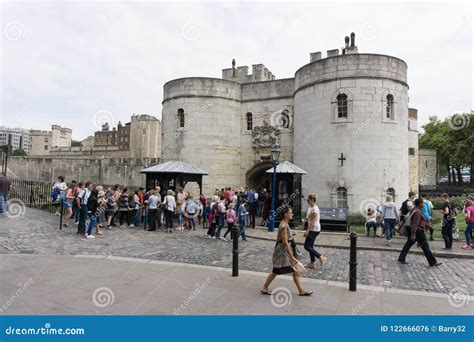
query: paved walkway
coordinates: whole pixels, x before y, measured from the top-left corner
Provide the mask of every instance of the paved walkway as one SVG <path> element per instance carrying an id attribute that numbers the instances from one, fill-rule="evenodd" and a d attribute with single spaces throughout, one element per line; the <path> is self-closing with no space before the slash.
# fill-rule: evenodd
<path id="1" fill-rule="evenodd" d="M 357 244 L 358 250 L 371 250 L 384 251 L 399 252 L 406 241 L 406 237 L 394 236 L 392 247 L 385 246 L 386 240 L 383 238 L 367 237 L 364 235 L 358 235 L 357 240 Z M 453 242 L 453 249 L 450 251 L 443 251 L 444 243 L 443 239 L 437 239 L 433 241 L 429 241 L 430 247 L 435 256 L 445 257 L 464 258 L 474 259 L 474 250 L 463 250 L 462 248 L 465 244 L 464 239 Z M 316 244 L 321 247 L 338 248 L 349 249 L 350 243 L 349 234 L 343 233 L 328 232 L 324 231 L 317 238 Z M 247 229 L 246 231 L 249 236 L 256 238 L 275 241 L 276 237 L 276 228 L 274 232 L 268 232 L 268 229 L 264 227 L 258 227 L 255 229 Z M 297 231 L 295 239 L 297 243 L 304 244 L 304 240 L 303 231 Z M 412 248 L 411 253 L 423 255 L 422 249 Z"/>
<path id="2" fill-rule="evenodd" d="M 349 292 L 346 284 L 304 278 L 304 287 L 315 291 L 312 297 L 299 297 L 289 276 L 281 276 L 274 281 L 272 297 L 258 293 L 267 274 L 258 272 L 242 271 L 239 277 L 231 277 L 230 269 L 133 258 L 123 258 L 110 256 L 24 255 L 0 255 L 0 304 L 1 314 L 64 315 L 80 314 L 85 315 L 229 315 L 237 314 L 248 315 L 429 315 L 437 314 L 450 315 L 468 315 L 473 313 L 474 302 L 461 293 L 450 297 L 444 294 L 420 293 L 381 287 L 375 288 L 360 286 L 357 292 Z"/>
<path id="3" fill-rule="evenodd" d="M 232 255 L 232 243 L 207 238 L 204 230 L 177 232 L 173 234 L 167 234 L 162 231 L 148 232 L 140 228 L 116 228 L 104 231 L 105 235 L 89 240 L 77 236 L 75 226 L 58 231 L 58 217 L 39 210 L 27 209 L 23 216 L 15 218 L 0 217 L 0 254 L 69 255 L 107 255 L 230 268 Z M 443 263 L 442 267 L 432 268 L 428 267 L 425 257 L 411 252 L 408 256 L 409 265 L 398 265 L 397 260 L 399 252 L 361 249 L 358 252 L 358 285 L 383 286 L 391 288 L 446 294 L 461 289 L 474 297 L 474 265 L 471 260 L 463 257 L 449 258 L 438 257 Z M 348 249 L 322 247 L 317 249 L 329 259 L 324 268 L 318 267 L 308 272 L 304 277 L 326 281 L 341 282 L 347 284 L 349 271 L 349 253 Z M 274 241 L 253 238 L 249 238 L 249 242 L 240 242 L 240 269 L 249 271 L 268 272 L 273 268 L 271 262 Z M 400 250 L 403 244 L 403 240 L 395 240 L 393 248 Z M 248 230 L 249 235 L 266 234 L 264 231 Z M 342 240 L 341 245 L 349 242 L 340 235 L 336 237 Z M 308 259 L 302 247 L 304 262 Z M 322 234 L 321 241 L 324 236 L 330 234 Z"/>

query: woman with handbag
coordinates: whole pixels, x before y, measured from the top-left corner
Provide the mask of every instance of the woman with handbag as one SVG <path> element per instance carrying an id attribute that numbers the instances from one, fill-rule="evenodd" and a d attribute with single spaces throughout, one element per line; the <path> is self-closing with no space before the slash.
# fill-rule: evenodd
<path id="1" fill-rule="evenodd" d="M 293 279 L 298 290 L 300 296 L 310 296 L 313 292 L 309 290 L 305 290 L 301 282 L 301 273 L 304 269 L 298 259 L 298 251 L 289 226 L 289 221 L 293 218 L 293 213 L 291 207 L 285 206 L 282 211 L 283 218 L 281 220 L 277 234 L 277 241 L 275 246 L 272 260 L 273 262 L 273 271 L 268 275 L 264 285 L 260 292 L 266 295 L 270 295 L 273 293 L 269 288 L 271 282 L 275 279 L 277 275 L 282 274 L 293 273 Z"/>

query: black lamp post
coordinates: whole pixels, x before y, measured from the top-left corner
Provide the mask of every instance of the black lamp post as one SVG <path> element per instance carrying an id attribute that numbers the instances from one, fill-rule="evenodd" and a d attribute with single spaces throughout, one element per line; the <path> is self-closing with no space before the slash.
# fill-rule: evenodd
<path id="1" fill-rule="evenodd" d="M 274 144 L 271 150 L 271 159 L 273 164 L 272 187 L 271 202 L 270 219 L 268 229 L 269 233 L 270 232 L 274 231 L 276 213 L 275 212 L 275 206 L 276 184 L 276 167 L 278 163 L 281 151 L 280 147 L 278 144 Z"/>

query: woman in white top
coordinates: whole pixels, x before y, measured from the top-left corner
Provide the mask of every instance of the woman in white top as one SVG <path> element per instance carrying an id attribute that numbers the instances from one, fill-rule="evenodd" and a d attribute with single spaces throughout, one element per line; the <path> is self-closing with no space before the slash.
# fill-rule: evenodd
<path id="1" fill-rule="evenodd" d="M 176 205 L 178 221 L 179 226 L 178 230 L 183 230 L 184 221 L 185 217 L 184 214 L 186 206 L 186 194 L 180 186 L 176 195 Z"/>
<path id="2" fill-rule="evenodd" d="M 305 250 L 309 253 L 311 262 L 305 267 L 310 268 L 315 268 L 315 260 L 318 258 L 322 267 L 327 262 L 327 258 L 323 256 L 314 249 L 314 245 L 316 238 L 319 234 L 321 230 L 320 219 L 320 212 L 318 207 L 316 204 L 317 194 L 310 194 L 307 199 L 308 209 L 306 218 L 307 226 L 304 236 L 306 237 L 304 245 Z"/>
<path id="3" fill-rule="evenodd" d="M 176 202 L 174 197 L 174 193 L 172 190 L 168 190 L 167 193 L 163 202 L 163 206 L 165 211 L 166 224 L 167 228 L 166 232 L 173 232 L 173 217 L 176 210 Z"/>

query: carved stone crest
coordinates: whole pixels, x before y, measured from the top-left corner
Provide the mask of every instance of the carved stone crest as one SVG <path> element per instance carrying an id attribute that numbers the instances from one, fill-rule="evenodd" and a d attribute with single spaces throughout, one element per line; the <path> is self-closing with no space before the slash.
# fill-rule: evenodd
<path id="1" fill-rule="evenodd" d="M 260 148 L 265 147 L 270 147 L 274 144 L 278 142 L 280 137 L 280 130 L 277 128 L 270 125 L 269 119 L 264 119 L 262 126 L 257 126 L 253 128 L 252 133 L 252 140 L 253 148 L 258 152 Z"/>

